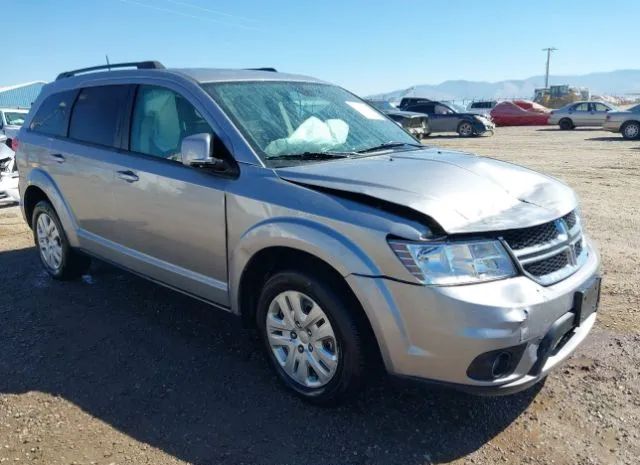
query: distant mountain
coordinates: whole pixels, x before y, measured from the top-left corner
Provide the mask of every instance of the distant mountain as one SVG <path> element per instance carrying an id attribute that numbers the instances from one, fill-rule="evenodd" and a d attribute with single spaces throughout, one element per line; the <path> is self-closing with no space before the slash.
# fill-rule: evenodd
<path id="1" fill-rule="evenodd" d="M 533 98 L 534 89 L 544 87 L 544 76 L 540 75 L 521 80 L 510 80 L 495 82 L 484 82 L 460 80 L 454 80 L 446 81 L 436 85 L 418 85 L 408 88 L 370 96 L 370 98 L 381 98 L 389 100 L 397 100 L 405 96 L 427 97 L 432 99 L 445 100 L 479 99 L 484 98 Z M 599 72 L 582 75 L 551 75 L 549 81 L 551 85 L 567 84 L 574 87 L 588 87 L 592 94 L 621 96 L 632 93 L 640 93 L 640 70 L 619 70 L 608 72 Z"/>

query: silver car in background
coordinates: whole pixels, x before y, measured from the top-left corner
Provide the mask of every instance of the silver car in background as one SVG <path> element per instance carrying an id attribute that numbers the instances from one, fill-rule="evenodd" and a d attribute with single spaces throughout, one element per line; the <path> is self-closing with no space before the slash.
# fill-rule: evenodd
<path id="1" fill-rule="evenodd" d="M 575 191 L 554 178 L 494 159 L 422 145 L 391 120 L 348 91 L 313 78 L 264 70 L 166 69 L 155 61 L 68 71 L 43 88 L 20 133 L 17 153 L 23 216 L 31 228 L 43 268 L 55 279 L 75 279 L 88 269 L 92 255 L 237 315 L 257 330 L 270 364 L 286 387 L 307 400 L 328 405 L 358 391 L 375 374 L 378 361 L 393 375 L 432 381 L 475 392 L 501 394 L 525 389 L 544 378 L 576 349 L 595 324 L 600 285 L 598 252 L 584 231 Z"/>
<path id="2" fill-rule="evenodd" d="M 640 104 L 639 104 L 624 111 L 615 111 L 608 113 L 603 125 L 603 129 L 613 132 L 621 133 L 624 138 L 630 140 L 635 140 L 640 139 Z"/>
<path id="3" fill-rule="evenodd" d="M 5 144 L 12 148 L 12 139 L 16 136 L 24 122 L 29 110 L 24 109 L 10 108 L 0 108 L 0 134 L 5 135 L 7 139 L 6 138 Z"/>
<path id="4" fill-rule="evenodd" d="M 582 101 L 572 103 L 551 112 L 548 124 L 553 125 L 557 125 L 563 130 L 570 130 L 579 127 L 601 127 L 605 121 L 608 113 L 617 110 L 614 106 L 606 103 L 593 101 Z"/>

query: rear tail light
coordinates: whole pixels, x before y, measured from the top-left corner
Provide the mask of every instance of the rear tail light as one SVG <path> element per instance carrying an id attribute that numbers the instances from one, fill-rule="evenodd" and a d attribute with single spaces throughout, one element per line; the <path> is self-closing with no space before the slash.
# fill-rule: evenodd
<path id="1" fill-rule="evenodd" d="M 20 142 L 19 141 L 17 138 L 13 138 L 15 139 L 12 139 L 9 145 L 10 148 L 15 152 L 17 152 Z"/>

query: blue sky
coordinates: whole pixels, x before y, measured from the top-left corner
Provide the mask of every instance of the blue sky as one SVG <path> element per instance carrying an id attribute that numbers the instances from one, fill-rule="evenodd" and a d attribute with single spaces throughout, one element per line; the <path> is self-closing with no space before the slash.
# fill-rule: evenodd
<path id="1" fill-rule="evenodd" d="M 4 22 L 5 54 L 0 61 L 0 86 L 35 80 L 52 80 L 59 71 L 103 63 L 107 52 L 112 62 L 149 59 L 156 59 L 171 67 L 241 67 L 274 66 L 281 70 L 311 75 L 334 82 L 363 95 L 402 88 L 417 84 L 432 84 L 451 79 L 483 80 L 492 81 L 543 74 L 545 57 L 541 49 L 547 45 L 559 48 L 552 60 L 552 74 L 574 74 L 640 67 L 636 46 L 640 1 L 584 1 L 430 0 L 363 1 L 245 0 L 223 1 L 199 0 L 1 0 Z"/>

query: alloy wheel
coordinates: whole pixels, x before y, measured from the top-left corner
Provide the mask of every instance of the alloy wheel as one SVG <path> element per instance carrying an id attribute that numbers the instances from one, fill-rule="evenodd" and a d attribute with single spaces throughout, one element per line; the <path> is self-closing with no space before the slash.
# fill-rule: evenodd
<path id="1" fill-rule="evenodd" d="M 319 388 L 330 382 L 337 370 L 339 363 L 339 348 L 336 336 L 328 317 L 319 305 L 307 295 L 297 291 L 285 291 L 276 296 L 270 303 L 266 316 L 266 332 L 270 348 L 276 360 L 287 376 L 297 383 L 307 388 Z"/>
<path id="2" fill-rule="evenodd" d="M 462 123 L 460 126 L 459 130 L 459 134 L 464 137 L 468 137 L 468 136 L 472 135 L 473 129 L 470 123 Z"/>
<path id="3" fill-rule="evenodd" d="M 63 252 L 60 234 L 56 224 L 48 214 L 43 213 L 38 216 L 37 225 L 37 234 L 39 250 L 44 261 L 52 270 L 56 271 L 60 269 L 62 262 L 62 256 Z"/>
<path id="4" fill-rule="evenodd" d="M 624 136 L 629 139 L 634 139 L 638 137 L 640 133 L 640 125 L 636 123 L 630 123 L 625 126 L 624 131 Z"/>

